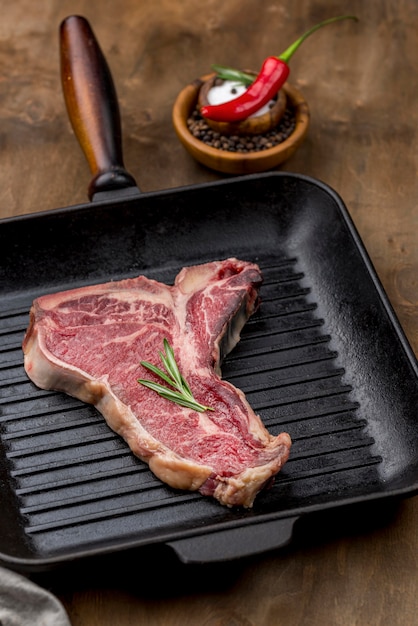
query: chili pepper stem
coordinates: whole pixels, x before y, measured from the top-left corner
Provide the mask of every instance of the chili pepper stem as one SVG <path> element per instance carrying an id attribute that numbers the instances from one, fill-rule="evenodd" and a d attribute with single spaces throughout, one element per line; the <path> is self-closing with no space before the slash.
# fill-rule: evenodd
<path id="1" fill-rule="evenodd" d="M 319 29 L 328 24 L 338 21 L 346 19 L 352 19 L 358 21 L 357 17 L 353 15 L 343 15 L 331 18 L 330 18 L 319 23 L 314 26 L 307 31 L 287 48 L 278 58 L 284 62 L 288 63 L 290 59 L 294 53 L 305 40 L 312 34 Z"/>

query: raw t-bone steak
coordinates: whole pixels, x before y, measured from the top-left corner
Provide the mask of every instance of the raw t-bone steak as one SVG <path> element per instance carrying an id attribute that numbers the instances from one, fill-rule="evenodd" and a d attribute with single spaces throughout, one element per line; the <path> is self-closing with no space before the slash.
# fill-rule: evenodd
<path id="1" fill-rule="evenodd" d="M 223 504 L 252 506 L 255 496 L 281 468 L 288 458 L 291 442 L 287 433 L 271 436 L 251 408 L 242 392 L 220 377 L 221 359 L 238 343 L 242 326 L 258 307 L 262 276 L 257 265 L 231 258 L 226 260 L 183 268 L 171 287 L 142 276 L 43 296 L 34 301 L 30 314 L 30 322 L 23 344 L 26 371 L 31 380 L 41 388 L 63 391 L 97 407 L 113 430 L 125 439 L 133 453 L 147 463 L 156 476 L 174 488 L 199 491 L 204 495 L 213 496 Z M 139 363 L 147 360 L 161 369 L 160 355 L 165 338 L 172 347 L 179 369 L 197 401 L 214 409 L 202 413 L 176 404 L 136 381 L 142 378 L 163 382 Z"/>

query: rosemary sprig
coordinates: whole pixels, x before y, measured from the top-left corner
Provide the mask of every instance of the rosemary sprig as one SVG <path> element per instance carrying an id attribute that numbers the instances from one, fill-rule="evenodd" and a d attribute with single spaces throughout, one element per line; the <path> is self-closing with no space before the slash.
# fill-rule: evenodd
<path id="1" fill-rule="evenodd" d="M 254 82 L 255 76 L 245 72 L 232 68 L 224 66 L 218 65 L 212 65 L 212 69 L 216 72 L 217 76 L 222 79 L 225 80 L 235 81 L 243 84 L 247 86 Z"/>
<path id="2" fill-rule="evenodd" d="M 137 382 L 156 392 L 162 397 L 185 407 L 190 408 L 199 412 L 204 412 L 208 410 L 212 411 L 215 409 L 203 405 L 197 402 L 194 397 L 187 382 L 180 372 L 174 356 L 174 352 L 167 339 L 163 339 L 165 355 L 160 350 L 159 355 L 166 372 L 152 364 L 146 361 L 140 361 L 141 365 L 149 370 L 170 385 L 171 389 L 161 384 L 143 379 L 137 379 Z"/>

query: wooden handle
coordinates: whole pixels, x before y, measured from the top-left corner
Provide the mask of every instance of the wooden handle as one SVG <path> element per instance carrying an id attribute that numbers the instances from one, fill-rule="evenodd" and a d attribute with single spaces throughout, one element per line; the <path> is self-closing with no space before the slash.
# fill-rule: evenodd
<path id="1" fill-rule="evenodd" d="M 93 176 L 88 189 L 90 199 L 98 192 L 135 187 L 136 183 L 132 176 L 125 170 L 122 153 L 121 130 L 120 116 L 116 92 L 108 65 L 91 28 L 87 20 L 79 16 L 69 16 L 60 25 L 61 74 L 62 86 L 69 117 L 76 136 L 86 157 Z"/>

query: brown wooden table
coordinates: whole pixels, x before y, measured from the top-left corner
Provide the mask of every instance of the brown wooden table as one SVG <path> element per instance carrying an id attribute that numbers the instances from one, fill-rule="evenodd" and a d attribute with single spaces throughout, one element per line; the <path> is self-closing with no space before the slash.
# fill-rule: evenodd
<path id="1" fill-rule="evenodd" d="M 2 2 L 0 33 L 0 218 L 86 202 L 89 171 L 66 118 L 59 77 L 58 26 L 63 17 L 77 12 L 89 18 L 109 62 L 118 92 L 123 122 L 125 163 L 144 192 L 219 179 L 223 176 L 196 164 L 179 143 L 171 126 L 171 108 L 176 95 L 185 84 L 210 70 L 210 63 L 257 68 L 265 56 L 277 54 L 317 20 L 351 11 L 361 19 L 328 27 L 306 42 L 291 62 L 291 80 L 305 93 L 311 108 L 311 125 L 307 141 L 281 169 L 315 176 L 335 189 L 343 197 L 415 353 L 418 347 L 418 151 L 415 144 L 418 126 L 417 92 L 418 88 L 418 4 L 413 0 L 387 0 L 382 2 L 299 0 L 212 0 L 204 4 L 196 0 L 139 2 L 135 0 L 115 3 L 92 0 L 53 0 Z M 159 561 L 153 553 L 130 556 L 130 570 L 124 558 L 77 576 L 68 574 L 45 582 L 62 599 L 74 626 L 180 625 L 185 626 L 366 625 L 399 626 L 418 624 L 418 500 L 414 497 L 395 506 L 387 504 L 348 518 L 331 513 L 299 529 L 291 546 L 278 552 L 220 566 L 183 566 L 175 562 Z"/>

